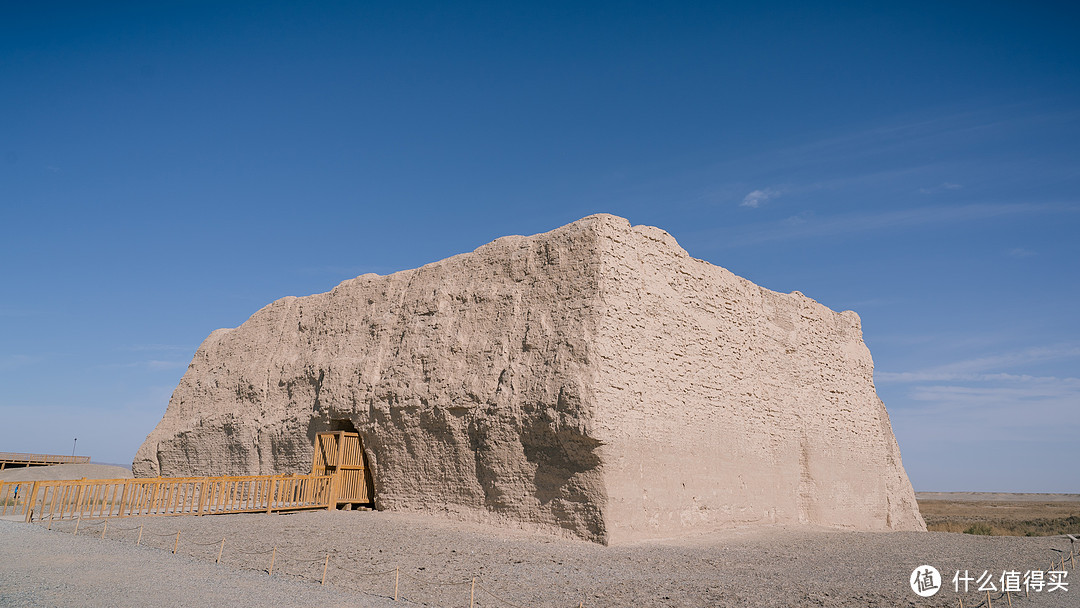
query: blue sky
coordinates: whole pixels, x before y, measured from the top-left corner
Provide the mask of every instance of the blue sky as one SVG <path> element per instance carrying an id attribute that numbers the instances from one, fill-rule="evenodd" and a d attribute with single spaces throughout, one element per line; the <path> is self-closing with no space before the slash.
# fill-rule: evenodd
<path id="1" fill-rule="evenodd" d="M 832 308 L 858 311 L 909 475 L 917 490 L 1080 491 L 1080 470 L 1060 456 L 1080 450 L 1080 237 L 1080 19 L 1065 3 L 836 3 L 365 3 L 40 3 L 6 5 L 0 27 L 0 450 L 69 453 L 73 443 L 99 461 L 126 463 L 159 418 L 196 347 L 214 328 L 235 326 L 277 297 L 321 292 L 363 272 L 390 273 L 468 251 L 501 235 L 540 233 L 598 211 L 670 231 L 689 252 L 778 292 L 799 290 Z"/>

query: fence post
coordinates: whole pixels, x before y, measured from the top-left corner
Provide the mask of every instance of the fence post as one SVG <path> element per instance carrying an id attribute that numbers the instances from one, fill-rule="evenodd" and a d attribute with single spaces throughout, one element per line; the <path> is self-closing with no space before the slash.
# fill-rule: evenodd
<path id="1" fill-rule="evenodd" d="M 278 481 L 278 476 L 272 476 L 271 481 L 267 497 L 267 514 L 271 514 L 272 510 L 274 498 L 274 494 Z"/>
<path id="2" fill-rule="evenodd" d="M 108 522 L 108 519 L 105 519 L 100 539 L 104 539 L 106 534 Z"/>
<path id="3" fill-rule="evenodd" d="M 220 560 L 222 555 L 223 549 L 225 542 L 225 537 L 223 537 L 217 558 L 216 562 L 214 563 L 219 564 L 220 564 Z"/>
<path id="4" fill-rule="evenodd" d="M 172 552 L 174 554 L 175 554 L 177 550 L 180 537 L 180 531 L 179 529 L 176 535 L 176 539 L 174 544 L 174 548 Z"/>
<path id="5" fill-rule="evenodd" d="M 208 477 L 204 477 L 203 481 L 201 482 L 199 494 L 199 501 L 198 510 L 197 514 L 201 516 L 203 514 L 204 506 L 206 499 L 206 489 L 208 481 Z"/>
<path id="6" fill-rule="evenodd" d="M 75 504 L 75 509 L 79 514 L 80 520 L 82 513 L 82 500 L 85 494 L 85 483 L 84 485 L 85 478 L 84 478 L 78 482 L 77 481 L 78 486 Z"/>
<path id="7" fill-rule="evenodd" d="M 32 487 L 29 499 L 26 505 L 26 510 L 25 523 L 31 523 L 33 512 L 33 508 L 36 502 L 36 494 L 38 487 L 38 483 L 36 480 Z"/>
<path id="8" fill-rule="evenodd" d="M 329 558 L 329 553 L 327 553 L 325 562 L 324 563 L 324 567 L 322 579 L 321 584 L 325 585 L 326 576 Z"/>
<path id="9" fill-rule="evenodd" d="M 336 470 L 335 472 L 331 474 L 329 489 L 329 493 L 327 509 L 329 511 L 333 511 L 336 507 L 338 488 L 338 474 Z"/>
<path id="10" fill-rule="evenodd" d="M 470 605 L 469 603 L 470 608 L 473 608 L 474 604 L 475 581 L 475 577 L 473 576 L 470 591 Z"/>
<path id="11" fill-rule="evenodd" d="M 118 513 L 118 517 L 124 517 L 124 509 L 127 497 L 130 484 L 126 479 L 123 484 L 123 489 L 122 491 L 120 505 Z"/>
<path id="12" fill-rule="evenodd" d="M 275 558 L 276 560 L 276 546 L 273 546 L 272 556 L 268 573 L 269 576 L 272 576 L 272 574 Z"/>
<path id="13" fill-rule="evenodd" d="M 136 545 L 139 546 L 141 543 L 141 539 L 143 531 L 143 527 L 141 524 L 139 527 L 139 531 Z"/>
<path id="14" fill-rule="evenodd" d="M 395 572 L 394 598 L 394 602 L 398 601 L 398 593 L 399 573 L 400 567 L 396 565 Z"/>

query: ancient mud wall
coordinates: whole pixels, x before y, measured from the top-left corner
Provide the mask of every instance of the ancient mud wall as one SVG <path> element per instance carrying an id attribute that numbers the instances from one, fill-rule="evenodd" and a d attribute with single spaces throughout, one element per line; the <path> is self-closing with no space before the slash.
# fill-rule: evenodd
<path id="1" fill-rule="evenodd" d="M 865 529 L 919 529 L 923 527 L 885 412 L 872 385 L 872 364 L 854 312 L 835 313 L 800 294 L 776 294 L 686 254 L 666 232 L 602 214 L 532 237 L 504 237 L 467 254 L 387 276 L 363 275 L 323 294 L 277 300 L 235 329 L 214 331 L 199 349 L 157 426 L 132 463 L 137 476 L 308 472 L 314 434 L 347 420 L 362 434 L 374 475 L 377 508 L 415 510 L 558 530 L 597 541 L 615 542 L 753 523 L 805 522 Z"/>

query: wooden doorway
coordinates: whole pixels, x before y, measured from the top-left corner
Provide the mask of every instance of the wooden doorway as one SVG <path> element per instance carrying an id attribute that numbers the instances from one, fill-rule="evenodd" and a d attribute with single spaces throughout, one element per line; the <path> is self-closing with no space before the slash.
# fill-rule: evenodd
<path id="1" fill-rule="evenodd" d="M 335 497 L 333 507 L 350 509 L 359 506 L 372 506 L 374 493 L 372 476 L 366 465 L 362 444 L 359 434 L 354 432 L 338 431 L 317 433 L 316 437 L 312 471 L 314 475 L 334 475 L 332 492 Z"/>

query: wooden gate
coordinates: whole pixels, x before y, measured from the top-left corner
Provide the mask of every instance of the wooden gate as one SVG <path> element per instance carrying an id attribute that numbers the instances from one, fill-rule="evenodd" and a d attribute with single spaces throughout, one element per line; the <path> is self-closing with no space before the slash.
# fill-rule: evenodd
<path id="1" fill-rule="evenodd" d="M 373 485 L 371 476 L 364 463 L 363 447 L 358 433 L 340 431 L 318 433 L 316 437 L 312 471 L 313 475 L 332 475 L 334 480 L 334 506 L 369 504 L 373 503 Z"/>

